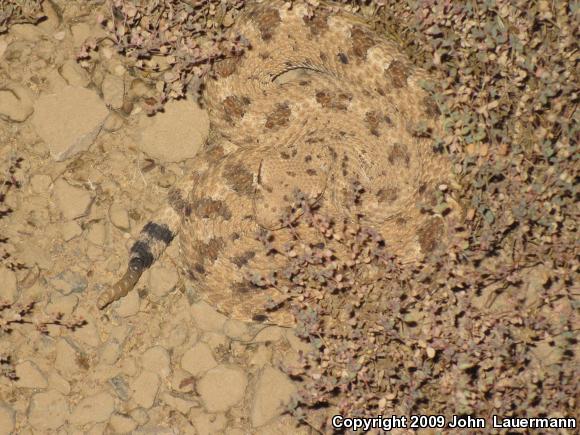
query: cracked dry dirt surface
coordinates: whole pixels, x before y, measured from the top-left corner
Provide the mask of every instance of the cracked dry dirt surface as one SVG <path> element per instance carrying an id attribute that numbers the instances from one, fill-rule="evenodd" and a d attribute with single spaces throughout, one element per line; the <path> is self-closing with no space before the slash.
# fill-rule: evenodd
<path id="1" fill-rule="evenodd" d="M 0 351 L 12 354 L 16 380 L 0 377 L 0 434 L 131 433 L 182 434 L 309 433 L 281 412 L 296 388 L 277 367 L 279 361 L 291 362 L 304 345 L 288 328 L 257 326 L 225 318 L 179 282 L 176 245 L 170 247 L 166 256 L 144 275 L 134 291 L 102 313 L 94 304 L 97 296 L 125 266 L 127 250 L 150 214 L 163 205 L 168 188 L 195 164 L 193 157 L 207 136 L 208 116 L 191 100 L 169 103 L 164 113 L 150 118 L 128 103 L 133 96 L 148 92 L 139 81 L 133 81 L 106 49 L 102 54 L 104 67 L 96 77 L 89 74 L 74 61 L 80 45 L 87 37 L 102 35 L 90 10 L 74 2 L 58 2 L 62 13 L 47 8 L 48 19 L 38 25 L 18 24 L 0 38 L 0 137 L 3 172 L 18 156 L 24 160 L 13 176 L 21 182 L 21 189 L 12 189 L 5 202 L 14 211 L 0 222 L 3 236 L 10 239 L 2 248 L 27 266 L 23 270 L 2 268 L 3 301 L 36 301 L 33 318 L 41 319 L 59 312 L 86 320 L 86 325 L 73 331 L 57 326 L 48 326 L 48 334 L 42 334 L 32 325 L 24 323 L 3 338 Z"/>

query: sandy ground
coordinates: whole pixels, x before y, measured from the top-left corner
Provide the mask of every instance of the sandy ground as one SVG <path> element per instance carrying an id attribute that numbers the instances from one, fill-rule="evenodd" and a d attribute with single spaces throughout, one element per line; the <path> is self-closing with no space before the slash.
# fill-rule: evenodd
<path id="1" fill-rule="evenodd" d="M 88 323 L 74 332 L 59 326 L 48 326 L 49 334 L 42 334 L 32 325 L 17 325 L 11 334 L 1 336 L 1 351 L 10 353 L 18 381 L 0 377 L 0 434 L 144 433 L 171 434 L 309 433 L 281 413 L 296 387 L 277 367 L 279 361 L 291 362 L 303 344 L 287 329 L 272 327 L 256 329 L 251 325 L 229 320 L 201 301 L 179 277 L 176 244 L 169 249 L 168 254 L 143 277 L 136 290 L 101 313 L 95 306 L 97 294 L 125 271 L 128 248 L 151 213 L 163 204 L 167 188 L 195 163 L 195 153 L 207 135 L 208 116 L 191 101 L 169 103 L 164 114 L 148 118 L 132 100 L 148 93 L 143 84 L 133 80 L 111 51 L 101 51 L 101 67 L 90 74 L 77 65 L 74 57 L 85 38 L 101 34 L 94 18 L 75 2 L 69 2 L 61 17 L 48 9 L 48 19 L 39 25 L 22 24 L 14 26 L 8 34 L 0 35 L 0 143 L 3 174 L 17 157 L 23 157 L 22 169 L 15 174 L 23 187 L 11 190 L 5 201 L 15 212 L 0 220 L 1 235 L 10 239 L 1 247 L 27 268 L 13 272 L 2 263 L 0 297 L 10 303 L 36 301 L 33 319 L 54 318 L 54 312 L 85 319 Z"/>

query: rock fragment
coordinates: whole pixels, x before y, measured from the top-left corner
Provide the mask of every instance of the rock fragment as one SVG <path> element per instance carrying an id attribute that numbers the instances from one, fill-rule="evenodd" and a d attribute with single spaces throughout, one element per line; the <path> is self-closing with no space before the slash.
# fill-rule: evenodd
<path id="1" fill-rule="evenodd" d="M 223 433 L 223 431 L 226 427 L 227 423 L 227 419 L 225 414 L 209 414 L 202 412 L 198 412 L 193 416 L 192 421 L 196 430 L 199 435 L 211 435 L 217 433 Z"/>
<path id="2" fill-rule="evenodd" d="M 119 316 L 127 318 L 136 315 L 139 311 L 141 302 L 138 291 L 131 291 L 125 296 L 120 299 L 117 306 L 115 306 L 115 311 Z"/>
<path id="3" fill-rule="evenodd" d="M 247 374 L 237 367 L 219 366 L 208 371 L 197 384 L 197 390 L 208 412 L 224 412 L 241 401 L 244 395 L 247 384 Z"/>
<path id="4" fill-rule="evenodd" d="M 70 185 L 69 183 L 62 179 L 58 179 L 54 184 L 53 195 L 56 201 L 57 205 L 63 216 L 67 220 L 72 220 L 86 215 L 88 212 L 93 200 L 92 196 L 89 192 L 82 188 Z"/>
<path id="5" fill-rule="evenodd" d="M 68 221 L 60 224 L 60 232 L 65 242 L 67 242 L 82 234 L 82 227 L 75 221 Z"/>
<path id="6" fill-rule="evenodd" d="M 154 300 L 158 300 L 165 296 L 173 290 L 174 290 L 179 280 L 179 276 L 177 270 L 173 267 L 166 267 L 156 263 L 150 270 L 149 280 L 151 295 Z"/>
<path id="7" fill-rule="evenodd" d="M 14 410 L 4 403 L 5 402 L 0 401 L 0 435 L 12 435 L 15 425 L 15 414 Z"/>
<path id="8" fill-rule="evenodd" d="M 0 267 L 0 281 L 2 284 L 0 287 L 0 299 L 9 303 L 13 303 L 16 302 L 18 291 L 17 278 L 15 272 L 11 270 L 4 267 Z"/>
<path id="9" fill-rule="evenodd" d="M 33 112 L 33 101 L 32 92 L 25 87 L 12 81 L 0 80 L 0 119 L 15 122 L 24 122 Z"/>
<path id="10" fill-rule="evenodd" d="M 296 391 L 296 387 L 284 373 L 271 367 L 267 366 L 262 372 L 256 385 L 256 389 L 251 414 L 251 422 L 254 427 L 258 427 L 268 423 L 283 413 L 292 396 Z"/>
<path id="11" fill-rule="evenodd" d="M 73 59 L 68 59 L 62 66 L 60 70 L 60 74 L 66 81 L 69 85 L 77 87 L 86 87 L 90 82 L 89 76 L 85 70 Z"/>
<path id="12" fill-rule="evenodd" d="M 169 101 L 166 105 L 163 113 L 159 113 L 154 116 L 143 119 L 143 124 L 137 141 L 141 150 L 154 159 L 164 162 L 177 162 L 194 157 L 207 137 L 209 129 L 209 119 L 207 113 L 190 100 Z"/>
<path id="13" fill-rule="evenodd" d="M 181 368 L 192 374 L 194 376 L 198 376 L 211 369 L 217 366 L 217 363 L 209 346 L 205 343 L 199 342 L 183 354 L 181 361 Z"/>
<path id="14" fill-rule="evenodd" d="M 110 394 L 106 392 L 101 392 L 85 398 L 78 403 L 73 412 L 70 418 L 71 423 L 77 425 L 84 425 L 90 423 L 95 423 L 107 421 L 113 412 L 115 403 L 114 397 Z"/>
<path id="15" fill-rule="evenodd" d="M 134 432 L 137 427 L 137 424 L 131 417 L 119 414 L 114 414 L 110 419 L 109 424 L 114 434 L 129 434 Z"/>
<path id="16" fill-rule="evenodd" d="M 103 98 L 106 104 L 113 109 L 118 110 L 122 108 L 124 100 L 125 91 L 124 80 L 120 77 L 109 74 L 107 74 L 104 79 L 101 88 L 103 94 Z"/>
<path id="17" fill-rule="evenodd" d="M 65 424 L 67 418 L 70 414 L 69 407 L 65 398 L 62 394 L 54 390 L 34 394 L 31 399 L 28 410 L 28 420 L 31 426 L 39 431 L 56 430 Z"/>
<path id="18" fill-rule="evenodd" d="M 161 377 L 164 378 L 168 376 L 170 372 L 170 358 L 169 354 L 167 350 L 161 346 L 153 346 L 144 352 L 141 358 L 141 364 L 144 369 L 151 372 L 156 373 Z"/>
<path id="19" fill-rule="evenodd" d="M 103 102 L 94 91 L 82 87 L 66 86 L 54 93 L 41 95 L 34 105 L 34 115 L 32 119 L 33 125 L 37 133 L 46 143 L 53 158 L 58 161 L 62 161 L 88 149 L 98 135 L 107 116 L 108 112 Z"/>
<path id="20" fill-rule="evenodd" d="M 219 313 L 212 307 L 204 301 L 200 301 L 191 306 L 191 311 L 192 317 L 196 325 L 203 331 L 222 331 L 227 319 L 225 316 Z"/>
<path id="21" fill-rule="evenodd" d="M 120 130 L 123 126 L 125 122 L 122 116 L 114 112 L 111 112 L 104 122 L 103 126 L 103 130 L 110 133 Z"/>
<path id="22" fill-rule="evenodd" d="M 16 365 L 15 370 L 18 379 L 15 383 L 16 386 L 21 388 L 40 389 L 46 388 L 48 385 L 47 377 L 43 374 L 35 363 L 31 361 L 24 361 Z"/>
<path id="23" fill-rule="evenodd" d="M 33 192 L 39 194 L 43 194 L 47 192 L 49 188 L 52 183 L 52 179 L 49 175 L 43 174 L 34 174 L 30 179 L 30 185 Z"/>
<path id="24" fill-rule="evenodd" d="M 160 384 L 159 376 L 155 373 L 147 371 L 143 371 L 133 382 L 131 385 L 132 393 L 133 391 L 132 398 L 137 404 L 143 408 L 147 409 L 152 407 L 158 392 Z"/>
<path id="25" fill-rule="evenodd" d="M 121 205 L 117 203 L 113 203 L 109 208 L 109 213 L 108 211 L 109 218 L 112 224 L 119 229 L 123 231 L 128 231 L 130 227 L 130 223 L 129 216 L 127 209 Z"/>
<path id="26" fill-rule="evenodd" d="M 163 393 L 160 398 L 163 402 L 171 408 L 176 410 L 182 414 L 187 415 L 191 408 L 198 407 L 199 403 L 176 396 L 168 393 Z"/>

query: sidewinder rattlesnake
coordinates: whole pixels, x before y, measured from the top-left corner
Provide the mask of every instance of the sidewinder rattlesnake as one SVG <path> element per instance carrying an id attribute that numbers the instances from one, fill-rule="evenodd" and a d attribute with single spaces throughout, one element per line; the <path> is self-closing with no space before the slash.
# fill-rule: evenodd
<path id="1" fill-rule="evenodd" d="M 272 230 L 279 247 L 289 238 L 288 229 L 280 225 L 278 218 L 298 189 L 327 216 L 340 220 L 362 212 L 364 223 L 378 229 L 390 249 L 403 263 L 415 261 L 444 241 L 447 222 L 441 215 L 423 212 L 422 204 L 434 205 L 440 184 L 449 184 L 452 172 L 448 157 L 433 147 L 433 137 L 443 135 L 439 108 L 422 87 L 422 82 L 429 78 L 423 70 L 414 66 L 395 44 L 376 34 L 361 20 L 329 4 L 315 10 L 302 0 L 290 3 L 278 0 L 253 3 L 234 28 L 249 41 L 249 47 L 241 57 L 220 61 L 215 67 L 215 76 L 206 80 L 204 98 L 210 117 L 210 136 L 198 159 L 197 171 L 169 190 L 167 207 L 146 224 L 131 250 L 128 270 L 123 278 L 99 297 L 98 304 L 101 308 L 129 292 L 144 271 L 161 255 L 168 244 L 179 234 L 180 252 L 184 270 L 204 299 L 231 318 L 292 326 L 295 318 L 283 303 L 279 310 L 269 311 L 265 308 L 268 301 L 284 302 L 286 296 L 274 288 L 257 288 L 248 278 L 249 270 L 272 271 L 282 266 L 267 255 L 256 234 L 261 229 Z M 364 188 L 359 206 L 348 205 L 347 197 L 353 181 Z"/>

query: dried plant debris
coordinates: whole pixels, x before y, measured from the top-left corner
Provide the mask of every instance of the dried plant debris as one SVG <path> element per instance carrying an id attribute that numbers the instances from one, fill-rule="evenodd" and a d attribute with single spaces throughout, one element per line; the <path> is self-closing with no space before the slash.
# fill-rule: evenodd
<path id="1" fill-rule="evenodd" d="M 274 249 L 275 233 L 264 232 L 258 235 L 269 255 L 283 257 L 287 266 L 265 277 L 258 272 L 248 277 L 257 287 L 275 287 L 288 296 L 286 303 L 293 305 L 298 322 L 297 335 L 312 345 L 315 351 L 301 355 L 298 364 L 280 367 L 302 385 L 289 410 L 294 416 L 322 431 L 330 429 L 328 418 L 333 415 L 361 416 L 427 414 L 471 414 L 490 418 L 491 414 L 517 415 L 520 410 L 534 408 L 538 414 L 553 410 L 570 413 L 574 404 L 570 401 L 577 389 L 574 379 L 578 374 L 573 353 L 575 338 L 572 318 L 564 318 L 558 323 L 550 323 L 539 305 L 527 306 L 521 298 L 510 301 L 510 307 L 499 311 L 478 304 L 478 295 L 486 288 L 498 282 L 516 286 L 523 281 L 512 278 L 526 268 L 507 271 L 481 268 L 479 262 L 459 255 L 469 241 L 463 227 L 457 227 L 449 254 L 440 253 L 415 268 L 402 267 L 377 232 L 356 222 L 334 222 L 321 215 L 298 194 L 289 214 L 280 221 L 293 230 L 295 237 L 280 250 Z M 555 364 L 545 367 L 530 353 L 547 344 L 559 356 Z M 560 298 L 569 299 L 568 288 L 563 284 L 553 286 L 554 302 Z M 304 213 L 298 222 L 293 217 L 296 212 Z M 315 231 L 318 237 L 305 237 L 305 233 Z M 353 186 L 353 199 L 357 198 L 357 188 Z M 317 243 L 304 243 L 314 239 Z"/>
<path id="2" fill-rule="evenodd" d="M 140 78 L 144 80 L 156 90 L 156 95 L 143 100 L 144 108 L 151 114 L 162 109 L 162 105 L 169 99 L 176 99 L 184 96 L 189 86 L 199 85 L 199 79 L 209 72 L 214 61 L 227 57 L 239 55 L 245 46 L 244 38 L 227 31 L 244 4 L 244 0 L 233 0 L 229 1 L 213 0 L 184 1 L 180 0 L 136 1 L 111 0 L 107 2 L 108 15 L 98 17 L 98 21 L 108 33 L 108 38 L 99 40 L 93 39 L 86 41 L 77 57 L 86 68 L 91 66 L 91 54 L 103 45 L 113 43 L 114 47 L 124 58 L 129 68 Z"/>
<path id="3" fill-rule="evenodd" d="M 42 0 L 4 0 L 0 2 L 0 34 L 1 34 L 7 31 L 11 25 L 17 24 L 28 23 L 32 24 L 36 23 L 44 16 L 42 12 Z"/>
<path id="4" fill-rule="evenodd" d="M 325 244 L 317 246 L 289 246 L 287 252 L 271 254 L 288 256 L 288 267 L 276 276 L 254 277 L 255 284 L 278 285 L 297 306 L 298 333 L 318 350 L 302 357 L 300 365 L 284 369 L 304 384 L 290 411 L 317 428 L 328 431 L 327 417 L 338 411 L 346 415 L 470 414 L 489 418 L 493 413 L 509 416 L 574 415 L 579 390 L 578 317 L 578 159 L 578 41 L 580 10 L 569 2 L 466 2 L 413 1 L 409 2 L 385 2 L 376 9 L 374 24 L 402 43 L 414 60 L 440 78 L 439 86 L 430 90 L 445 118 L 447 135 L 438 145 L 453 155 L 455 171 L 463 187 L 460 199 L 466 210 L 464 228 L 457 228 L 456 239 L 445 253 L 436 253 L 417 266 L 401 268 L 369 227 L 328 221 L 315 214 L 308 222 L 327 241 L 348 240 L 354 250 L 340 254 Z M 385 274 L 370 283 L 361 277 L 375 273 L 377 268 Z M 267 250 L 271 235 L 261 235 Z"/>
<path id="5" fill-rule="evenodd" d="M 0 376 L 13 380 L 18 380 L 13 365 L 13 350 L 8 336 L 13 332 L 15 328 L 27 325 L 33 326 L 35 330 L 43 334 L 49 334 L 49 326 L 59 326 L 72 331 L 85 325 L 86 321 L 80 318 L 70 318 L 62 313 L 46 314 L 39 314 L 36 302 L 16 303 L 0 299 Z M 22 187 L 23 165 L 24 159 L 10 153 L 0 181 L 0 222 L 14 212 L 7 199 Z M 16 271 L 29 268 L 26 264 L 19 262 L 13 258 L 8 237 L 0 233 L 0 267 Z M 2 282 L 0 286 L 7 284 Z M 0 295 L 4 293 L 0 289 Z"/>
<path id="6" fill-rule="evenodd" d="M 2 176 L 0 178 L 0 221 L 10 215 L 14 212 L 13 208 L 7 203 L 7 197 L 15 192 L 15 190 L 21 188 L 22 164 L 24 160 L 22 157 L 10 156 L 7 163 Z M 20 270 L 29 268 L 24 264 L 14 259 L 10 250 L 9 238 L 4 233 L 0 232 L 0 266 L 5 267 L 13 271 Z"/>
<path id="7" fill-rule="evenodd" d="M 45 335 L 49 335 L 49 326 L 58 326 L 73 331 L 87 324 L 86 320 L 79 318 L 66 316 L 62 313 L 56 313 L 48 315 L 44 314 L 38 314 L 35 301 L 23 304 L 16 304 L 3 301 L 0 301 L 0 340 L 6 344 L 6 335 L 11 334 L 16 326 L 31 325 L 39 332 Z M 13 356 L 3 349 L 0 353 L 0 375 L 14 381 L 18 380 L 12 361 Z"/>
<path id="8" fill-rule="evenodd" d="M 36 303 L 31 302 L 26 304 L 22 304 L 0 303 L 0 334 L 11 333 L 16 325 L 22 325 L 26 324 L 33 325 L 35 329 L 44 334 L 48 334 L 48 327 L 51 325 L 57 325 L 73 331 L 87 324 L 86 320 L 82 319 L 67 319 L 63 313 L 57 313 L 53 315 L 45 315 L 40 317 L 35 314 Z"/>

